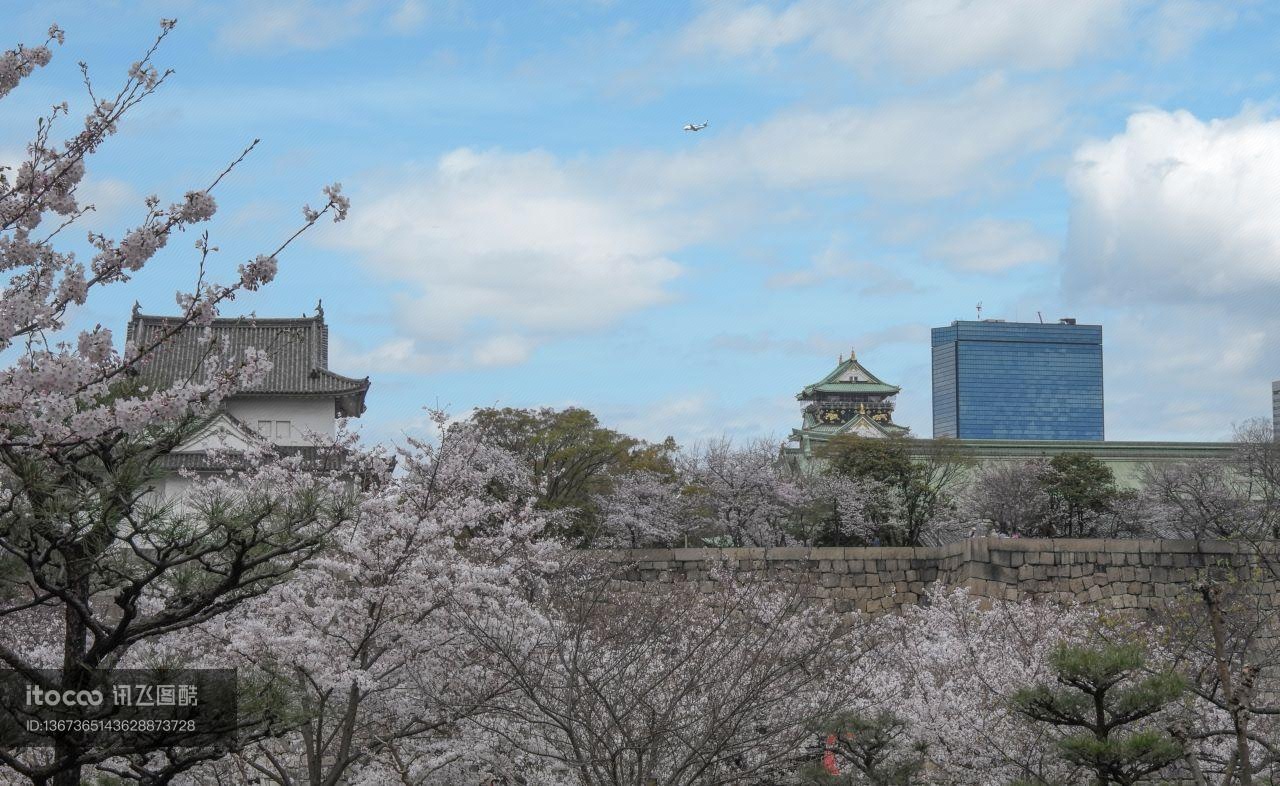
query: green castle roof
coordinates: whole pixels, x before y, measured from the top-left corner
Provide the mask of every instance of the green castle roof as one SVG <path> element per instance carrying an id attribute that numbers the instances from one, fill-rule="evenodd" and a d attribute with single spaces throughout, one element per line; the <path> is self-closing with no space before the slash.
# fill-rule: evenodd
<path id="1" fill-rule="evenodd" d="M 899 387 L 885 383 L 862 366 L 851 352 L 850 357 L 839 364 L 836 368 L 820 381 L 807 386 L 795 397 L 800 400 L 811 399 L 818 393 L 860 393 L 892 395 L 900 391 Z"/>

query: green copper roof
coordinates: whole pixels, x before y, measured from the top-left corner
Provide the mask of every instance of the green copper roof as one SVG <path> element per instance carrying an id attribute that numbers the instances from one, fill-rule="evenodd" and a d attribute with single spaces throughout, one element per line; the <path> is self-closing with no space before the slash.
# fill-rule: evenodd
<path id="1" fill-rule="evenodd" d="M 847 360 L 843 360 L 836 368 L 820 381 L 807 386 L 797 395 L 797 399 L 804 400 L 812 397 L 816 393 L 840 393 L 895 394 L 899 392 L 899 387 L 885 383 L 867 370 L 851 355 Z"/>
<path id="2" fill-rule="evenodd" d="M 893 423 L 876 421 L 864 415 L 859 415 L 842 424 L 826 424 L 806 425 L 799 429 L 793 429 L 791 438 L 796 439 L 805 436 L 822 441 L 844 434 L 856 434 L 865 431 L 869 428 L 886 436 L 905 436 L 911 429 Z"/>

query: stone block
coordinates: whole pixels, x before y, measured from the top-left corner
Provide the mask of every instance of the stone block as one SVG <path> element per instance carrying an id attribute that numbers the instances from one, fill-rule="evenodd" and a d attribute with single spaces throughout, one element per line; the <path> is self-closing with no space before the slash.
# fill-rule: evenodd
<path id="1" fill-rule="evenodd" d="M 1123 554 L 1140 552 L 1140 541 L 1131 539 L 1107 539 L 1103 541 L 1103 550 L 1113 553 L 1119 553 Z"/>
<path id="2" fill-rule="evenodd" d="M 808 559 L 811 549 L 806 547 L 773 547 L 765 550 L 765 559 L 773 562 L 777 562 L 787 560 L 804 560 Z"/>

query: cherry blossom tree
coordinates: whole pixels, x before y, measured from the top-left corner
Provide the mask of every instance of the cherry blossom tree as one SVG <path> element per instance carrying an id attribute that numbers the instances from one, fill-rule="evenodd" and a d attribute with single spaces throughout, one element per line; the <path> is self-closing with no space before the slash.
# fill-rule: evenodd
<path id="1" fill-rule="evenodd" d="M 568 775 L 560 783 L 625 786 L 781 783 L 815 754 L 812 744 L 820 721 L 852 703 L 861 690 L 860 656 L 865 646 L 858 629 L 805 599 L 803 591 L 787 591 L 725 575 L 651 592 L 617 589 L 609 572 L 593 573 L 581 568 L 554 587 L 550 596 L 559 599 L 536 635 L 499 617 L 471 617 L 475 638 L 490 654 L 513 688 L 484 720 L 515 749 L 553 762 Z"/>
<path id="2" fill-rule="evenodd" d="M 1186 762 L 1198 783 L 1251 784 L 1274 772 L 1280 761 L 1280 682 L 1276 669 L 1280 662 L 1280 641 L 1274 635 L 1274 614 L 1254 583 L 1226 567 L 1208 567 L 1186 595 L 1171 599 L 1157 611 L 1167 663 L 1185 676 L 1190 691 L 1196 698 L 1191 714 L 1173 728 L 1186 753 Z"/>
<path id="3" fill-rule="evenodd" d="M 1277 441 L 1273 422 L 1268 419 L 1250 419 L 1236 429 L 1235 437 L 1236 449 L 1231 463 L 1234 469 L 1247 484 L 1250 498 L 1256 501 L 1256 518 L 1247 535 L 1256 540 L 1280 540 L 1280 445 Z M 1272 563 L 1273 572 L 1280 577 L 1280 567 Z"/>
<path id="4" fill-rule="evenodd" d="M 180 313 L 159 336 L 115 350 L 111 331 L 99 326 L 68 335 L 71 316 L 101 288 L 126 283 L 175 237 L 214 216 L 215 190 L 244 154 L 201 187 L 166 205 L 157 195 L 146 199 L 139 224 L 118 238 L 89 234 L 92 257 L 84 263 L 60 241 L 90 207 L 77 199 L 88 161 L 133 109 L 159 89 L 171 74 L 154 66 L 154 54 L 175 23 L 166 19 L 155 41 L 113 94 L 98 94 L 82 65 L 91 108 L 80 127 L 61 134 L 71 110 L 64 101 L 39 120 L 20 163 L 0 173 L 0 267 L 6 272 L 0 298 L 0 348 L 17 356 L 0 374 L 0 623 L 0 662 L 45 688 L 82 690 L 103 670 L 127 663 L 131 649 L 210 620 L 272 587 L 312 555 L 328 529 L 349 518 L 348 487 L 329 474 L 278 463 L 270 452 L 247 453 L 235 484 L 211 484 L 198 503 L 180 507 L 160 505 L 148 496 L 162 456 L 184 442 L 229 393 L 262 378 L 270 363 L 262 351 L 227 357 L 211 346 L 201 375 L 159 391 L 140 383 L 139 372 L 177 332 L 210 324 L 221 305 L 272 281 L 278 255 L 301 233 L 325 216 L 344 219 L 349 204 L 337 185 L 328 187 L 322 208 L 305 208 L 301 227 L 274 250 L 241 264 L 236 281 L 221 285 L 206 278 L 206 263 L 214 249 L 203 234 L 196 243 L 192 288 L 176 297 Z M 81 734 L 60 734 L 51 753 L 20 755 L 0 749 L 0 761 L 34 783 L 78 784 L 82 768 L 122 754 Z M 64 35 L 55 25 L 43 45 L 17 48 L 0 54 L 0 98 L 49 61 Z M 133 777 L 164 778 L 213 753 L 192 749 L 150 770 L 143 750 L 135 750 Z M 44 626 L 37 646 L 18 635 L 33 625 Z M 54 681 L 37 670 L 45 665 L 61 669 Z"/>
<path id="5" fill-rule="evenodd" d="M 648 471 L 637 471 L 624 474 L 616 478 L 609 490 L 596 496 L 595 507 L 599 513 L 600 531 L 592 540 L 592 546 L 602 548 L 630 548 L 663 547 L 688 545 L 688 519 L 679 479 Z"/>
<path id="6" fill-rule="evenodd" d="M 1272 614 L 1260 613 L 1259 598 L 1241 583 L 1210 581 L 1196 587 L 1192 597 L 1173 599 L 1155 615 L 1057 603 L 984 601 L 958 589 L 933 588 L 926 603 L 876 618 L 862 634 L 875 645 L 864 654 L 865 690 L 846 710 L 823 725 L 830 768 L 846 779 L 814 777 L 817 783 L 876 777 L 891 784 L 900 775 L 920 784 L 1079 783 L 1094 777 L 1096 762 L 1063 756 L 1058 729 L 1023 718 L 1013 697 L 1024 686 L 1055 684 L 1060 671 L 1052 656 L 1060 646 L 1098 650 L 1127 648 L 1146 663 L 1134 680 L 1153 674 L 1177 674 L 1189 689 L 1182 698 L 1148 714 L 1139 728 L 1158 735 L 1172 734 L 1181 749 L 1176 759 L 1163 758 L 1169 777 L 1202 786 L 1259 783 L 1280 764 L 1276 723 L 1280 722 Z M 841 735 L 860 729 L 856 741 Z M 926 764 L 921 771 L 913 765 L 920 756 Z"/>
<path id="7" fill-rule="evenodd" d="M 1049 467 L 1046 459 L 1032 459 L 1027 461 L 993 462 L 984 465 L 976 470 L 963 496 L 965 510 L 975 518 L 991 524 L 997 531 L 1008 534 L 1030 535 L 1041 531 L 1050 507 L 1050 500 L 1041 480 Z"/>
<path id="8" fill-rule="evenodd" d="M 871 478 L 856 478 L 812 466 L 795 470 L 795 480 L 799 485 L 801 502 L 788 527 L 788 532 L 806 545 L 826 546 L 866 545 L 876 541 L 883 518 L 898 507 L 901 500 L 894 489 Z"/>
<path id="9" fill-rule="evenodd" d="M 484 440 L 478 426 L 459 424 L 447 428 L 442 414 L 435 416 L 443 431 L 438 445 L 412 438 L 398 453 L 398 476 L 383 475 L 361 503 L 359 514 L 331 533 L 328 547 L 286 582 L 206 627 L 213 644 L 235 654 L 242 667 L 264 674 L 292 699 L 297 728 L 278 739 L 260 742 L 220 769 L 238 769 L 266 781 L 288 784 L 445 782 L 445 775 L 470 769 L 473 780 L 487 769 L 469 734 L 460 739 L 466 721 L 505 689 L 505 681 L 476 657 L 458 615 L 536 615 L 529 605 L 559 551 L 555 542 L 538 539 L 550 522 L 532 507 L 537 494 L 527 467 L 513 454 Z"/>
<path id="10" fill-rule="evenodd" d="M 779 546 L 787 541 L 786 525 L 796 506 L 802 502 L 802 489 L 790 471 L 779 459 L 778 446 L 766 440 L 756 440 L 740 446 L 727 439 L 718 439 L 683 454 L 677 462 L 686 484 L 691 509 L 710 533 L 727 538 L 735 546 Z"/>
<path id="11" fill-rule="evenodd" d="M 875 482 L 876 500 L 870 511 L 877 525 L 874 541 L 887 545 L 915 546 L 936 544 L 959 538 L 969 526 L 957 507 L 955 495 L 972 462 L 947 439 L 932 440 L 911 446 L 911 440 L 901 438 L 877 439 L 848 435 L 834 437 L 823 449 L 822 457 L 832 473 L 853 479 Z"/>
<path id="12" fill-rule="evenodd" d="M 1155 532 L 1163 537 L 1195 539 L 1224 539 L 1244 534 L 1257 519 L 1259 513 L 1257 501 L 1250 498 L 1250 490 L 1233 468 L 1218 461 L 1197 460 L 1172 464 L 1150 464 L 1144 469 L 1142 478 L 1143 490 L 1142 496 Z"/>
<path id="13" fill-rule="evenodd" d="M 994 603 L 988 608 L 964 591 L 937 587 L 930 592 L 926 603 L 878 618 L 872 635 L 879 643 L 865 666 L 870 674 L 868 698 L 851 708 L 867 719 L 888 711 L 905 724 L 905 735 L 924 752 L 931 782 L 978 786 L 1022 780 L 1041 783 L 1074 783 L 1075 771 L 1057 757 L 1049 731 L 1028 723 L 1013 710 L 1009 700 L 1016 688 L 1051 678 L 1049 656 L 1057 643 L 1083 641 L 1099 626 L 1100 612 L 1086 607 L 1036 603 Z"/>

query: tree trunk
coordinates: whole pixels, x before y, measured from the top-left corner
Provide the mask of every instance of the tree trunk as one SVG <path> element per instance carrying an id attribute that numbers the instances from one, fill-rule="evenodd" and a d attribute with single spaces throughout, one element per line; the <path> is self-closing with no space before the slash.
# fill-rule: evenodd
<path id="1" fill-rule="evenodd" d="M 87 625 L 72 605 L 68 604 L 64 611 L 64 642 L 61 679 L 59 689 L 77 691 L 88 688 L 89 676 L 84 659 L 87 648 Z M 62 767 L 53 775 L 52 786 L 78 786 L 81 782 L 81 766 L 74 763 L 82 751 L 73 736 L 82 732 L 66 732 L 67 736 L 55 737 L 53 764 Z M 78 543 L 64 549 L 69 590 L 80 604 L 87 606 L 90 600 L 88 571 L 84 568 L 86 560 L 81 547 Z"/>

